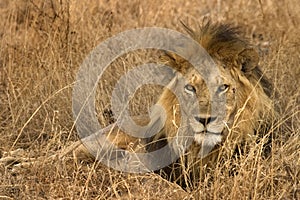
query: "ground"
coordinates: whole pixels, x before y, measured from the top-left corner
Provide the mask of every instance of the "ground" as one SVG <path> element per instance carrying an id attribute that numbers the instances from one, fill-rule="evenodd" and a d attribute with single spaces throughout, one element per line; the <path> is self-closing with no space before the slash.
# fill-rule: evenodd
<path id="1" fill-rule="evenodd" d="M 300 72 L 300 37 L 299 33 L 300 13 L 300 5 L 297 0 L 272 1 L 268 0 L 250 1 L 187 1 L 179 0 L 145 1 L 133 0 L 129 1 L 105 0 L 101 1 L 57 0 L 21 0 L 17 1 L 1 0 L 0 5 L 0 133 L 0 158 L 4 161 L 0 163 L 0 199 L 164 199 L 300 199 L 300 124 L 300 114 L 299 110 L 300 100 L 299 82 Z M 78 138 L 72 113 L 72 88 L 80 65 L 89 52 L 104 40 L 125 30 L 142 27 L 166 27 L 185 33 L 180 21 L 196 29 L 205 16 L 216 22 L 226 22 L 241 26 L 249 40 L 256 45 L 260 53 L 261 60 L 260 64 L 264 72 L 274 84 L 277 91 L 276 103 L 279 109 L 282 124 L 288 126 L 282 131 L 277 132 L 270 159 L 263 159 L 255 146 L 234 165 L 239 172 L 235 175 L 229 173 L 231 161 L 220 163 L 214 171 L 208 172 L 198 188 L 193 190 L 185 190 L 153 173 L 145 174 L 128 174 L 115 171 L 96 162 L 76 160 L 70 155 L 58 159 L 55 155 L 64 149 Z M 124 69 L 107 73 L 104 81 L 100 82 L 98 92 L 99 99 L 97 112 L 101 117 L 101 112 L 107 108 L 112 84 L 130 67 L 128 63 L 140 63 L 131 56 L 124 58 Z M 133 103 L 133 112 L 144 111 L 152 104 L 156 97 L 138 93 L 134 102 L 144 102 L 142 107 Z M 22 167 L 19 163 L 30 158 L 36 158 L 43 162 L 33 163 Z M 10 157 L 19 158 L 19 160 L 9 160 Z"/>

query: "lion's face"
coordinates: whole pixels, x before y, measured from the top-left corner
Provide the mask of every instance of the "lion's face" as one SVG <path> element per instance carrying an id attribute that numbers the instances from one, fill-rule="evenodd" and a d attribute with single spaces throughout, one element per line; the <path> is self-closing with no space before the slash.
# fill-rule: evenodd
<path id="1" fill-rule="evenodd" d="M 201 146 L 200 156 L 204 157 L 213 149 L 215 145 L 221 142 L 225 137 L 229 127 L 231 126 L 237 107 L 236 98 L 237 84 L 230 70 L 221 64 L 218 64 L 219 71 L 219 75 L 209 79 L 209 88 L 208 85 L 198 72 L 193 68 L 190 69 L 185 76 L 188 82 L 184 87 L 183 90 L 186 96 L 196 97 L 197 101 L 193 104 L 199 104 L 191 106 L 194 108 L 198 105 L 198 109 L 192 109 L 189 114 L 189 125 L 193 133 L 195 142 Z M 212 110 L 212 103 L 215 101 L 215 105 L 220 107 L 220 109 L 216 109 Z M 219 104 L 216 102 L 219 98 L 223 97 L 224 102 Z M 224 109 L 221 109 L 222 105 Z"/>

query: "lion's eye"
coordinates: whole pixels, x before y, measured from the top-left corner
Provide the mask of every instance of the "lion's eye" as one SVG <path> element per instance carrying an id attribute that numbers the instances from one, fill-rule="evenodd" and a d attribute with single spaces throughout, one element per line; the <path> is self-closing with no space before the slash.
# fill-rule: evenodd
<path id="1" fill-rule="evenodd" d="M 187 86 L 186 84 L 184 88 L 187 93 L 192 94 L 196 93 L 196 91 L 195 87 L 189 84 L 187 84 Z"/>
<path id="2" fill-rule="evenodd" d="M 220 92 L 224 92 L 228 90 L 229 86 L 230 85 L 224 84 L 220 86 L 219 86 L 218 90 L 219 94 Z"/>

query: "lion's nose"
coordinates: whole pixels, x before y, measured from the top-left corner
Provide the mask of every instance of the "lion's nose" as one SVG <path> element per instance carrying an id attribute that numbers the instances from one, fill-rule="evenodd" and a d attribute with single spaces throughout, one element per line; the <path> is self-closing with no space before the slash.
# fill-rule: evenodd
<path id="1" fill-rule="evenodd" d="M 216 120 L 217 117 L 209 117 L 205 118 L 197 116 L 195 116 L 196 121 L 197 121 L 204 125 L 208 124 Z"/>

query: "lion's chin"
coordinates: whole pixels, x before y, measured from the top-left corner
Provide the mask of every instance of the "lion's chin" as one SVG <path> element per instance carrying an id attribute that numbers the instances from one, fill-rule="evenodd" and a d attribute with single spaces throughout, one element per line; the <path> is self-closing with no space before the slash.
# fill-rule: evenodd
<path id="1" fill-rule="evenodd" d="M 208 155 L 213 148 L 219 143 L 221 143 L 222 139 L 222 134 L 220 133 L 205 132 L 201 132 L 199 133 L 195 133 L 194 138 L 196 142 L 200 145 L 201 145 L 201 149 L 199 153 L 199 157 L 203 158 Z"/>

